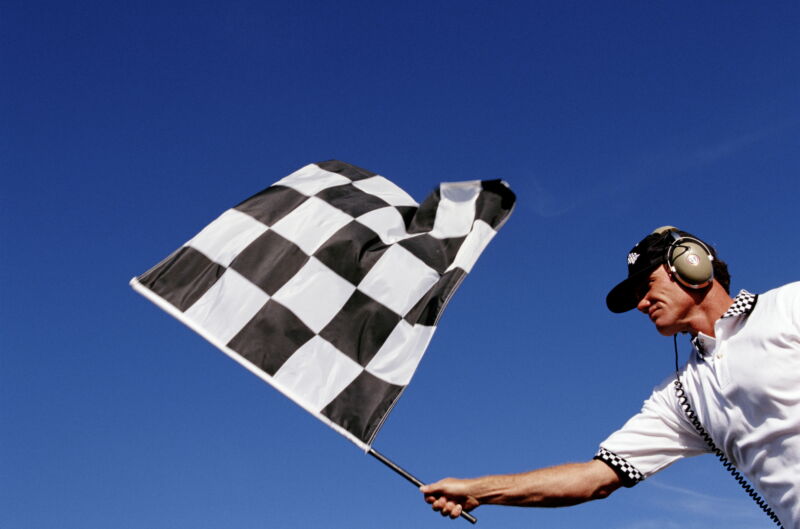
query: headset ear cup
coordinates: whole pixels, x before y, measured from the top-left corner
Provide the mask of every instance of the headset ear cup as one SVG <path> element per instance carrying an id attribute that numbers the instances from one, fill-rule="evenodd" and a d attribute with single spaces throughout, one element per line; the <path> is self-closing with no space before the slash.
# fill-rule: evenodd
<path id="1" fill-rule="evenodd" d="M 706 286 L 713 280 L 713 257 L 707 247 L 698 240 L 686 237 L 675 241 L 668 251 L 668 265 L 680 283 L 688 287 L 698 289 Z"/>

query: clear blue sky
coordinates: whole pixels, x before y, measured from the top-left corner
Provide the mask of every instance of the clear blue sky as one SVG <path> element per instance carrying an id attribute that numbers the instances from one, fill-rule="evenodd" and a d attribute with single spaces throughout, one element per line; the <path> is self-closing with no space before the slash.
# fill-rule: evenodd
<path id="1" fill-rule="evenodd" d="M 605 293 L 625 274 L 625 254 L 636 241 L 656 226 L 674 224 L 708 239 L 731 265 L 733 288 L 760 292 L 800 278 L 797 211 L 800 194 L 800 5 L 796 2 L 405 2 L 394 7 L 380 2 L 38 2 L 4 1 L 0 7 L 0 249 L 3 259 L 0 274 L 0 526 L 11 529 L 354 528 L 456 527 L 431 512 L 415 489 L 128 288 L 127 281 L 156 263 L 224 210 L 309 162 L 337 158 L 382 173 L 421 200 L 441 181 L 503 178 L 518 195 L 518 207 L 451 302 L 416 376 L 378 436 L 375 446 L 425 480 L 522 470 L 592 457 L 598 443 L 636 411 L 651 389 L 672 371 L 672 346 L 639 314 L 611 315 L 604 306 Z M 626 529 L 765 528 L 771 525 L 710 455 L 682 462 L 631 490 L 622 490 L 607 500 L 565 510 L 478 508 L 479 528 L 580 527 Z"/>

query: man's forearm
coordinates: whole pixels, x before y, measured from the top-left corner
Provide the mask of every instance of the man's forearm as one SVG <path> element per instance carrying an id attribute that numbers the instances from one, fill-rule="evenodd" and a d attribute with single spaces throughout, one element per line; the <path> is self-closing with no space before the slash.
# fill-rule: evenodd
<path id="1" fill-rule="evenodd" d="M 518 474 L 483 476 L 479 478 L 465 479 L 448 478 L 421 488 L 426 500 L 438 511 L 445 515 L 457 517 L 461 510 L 470 510 L 483 504 L 536 507 L 556 507 L 573 505 L 591 500 L 605 498 L 622 485 L 616 473 L 603 462 L 593 460 L 585 463 L 571 463 Z"/>
<path id="2" fill-rule="evenodd" d="M 584 463 L 571 463 L 518 474 L 489 476 L 476 478 L 469 488 L 475 491 L 474 495 L 480 504 L 491 504 L 524 506 L 555 507 L 572 505 L 591 500 L 605 498 L 620 486 L 619 477 L 606 465 L 598 460 Z"/>

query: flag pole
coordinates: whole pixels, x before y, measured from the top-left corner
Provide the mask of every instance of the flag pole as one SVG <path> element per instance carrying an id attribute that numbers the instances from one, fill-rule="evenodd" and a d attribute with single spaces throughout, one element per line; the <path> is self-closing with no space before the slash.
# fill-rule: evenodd
<path id="1" fill-rule="evenodd" d="M 372 448 L 370 447 L 368 454 L 374 457 L 410 482 L 419 487 L 423 486 L 423 483 L 417 478 Z M 476 518 L 467 512 L 462 511 L 460 516 L 464 518 L 473 524 L 477 522 Z"/>

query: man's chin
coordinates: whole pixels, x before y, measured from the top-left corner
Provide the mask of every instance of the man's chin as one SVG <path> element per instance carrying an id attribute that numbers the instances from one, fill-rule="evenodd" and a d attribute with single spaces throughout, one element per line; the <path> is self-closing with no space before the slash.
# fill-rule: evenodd
<path id="1" fill-rule="evenodd" d="M 679 332 L 674 326 L 670 326 L 660 325 L 656 322 L 653 322 L 658 332 L 663 336 L 669 337 L 674 335 Z"/>

